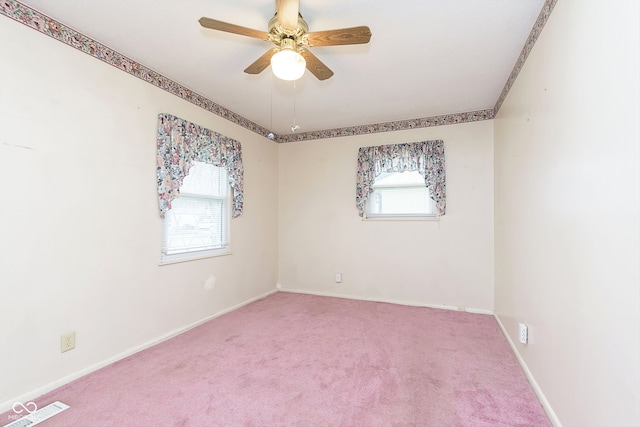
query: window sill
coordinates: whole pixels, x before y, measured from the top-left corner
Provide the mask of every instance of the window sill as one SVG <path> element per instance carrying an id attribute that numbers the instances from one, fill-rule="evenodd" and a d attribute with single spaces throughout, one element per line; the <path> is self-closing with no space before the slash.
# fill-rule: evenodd
<path id="1" fill-rule="evenodd" d="M 364 216 L 361 221 L 436 221 L 436 222 L 440 220 L 440 217 L 435 215 L 430 216 L 410 215 L 377 215 L 373 216 Z"/>
<path id="2" fill-rule="evenodd" d="M 159 264 L 160 266 L 205 259 L 210 258 L 222 256 L 231 255 L 232 253 L 230 248 L 225 249 L 212 251 L 206 251 L 198 253 L 188 253 L 169 255 L 161 255 L 161 260 Z"/>

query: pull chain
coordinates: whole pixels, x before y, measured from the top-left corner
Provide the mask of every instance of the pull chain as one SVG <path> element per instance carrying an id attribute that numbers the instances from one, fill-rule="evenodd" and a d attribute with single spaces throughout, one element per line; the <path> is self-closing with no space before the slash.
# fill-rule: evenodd
<path id="1" fill-rule="evenodd" d="M 275 136 L 273 132 L 273 79 L 273 75 L 271 75 L 270 86 L 270 129 L 269 127 L 270 132 L 268 133 L 267 138 L 270 140 L 274 140 Z"/>
<path id="2" fill-rule="evenodd" d="M 297 125 L 296 120 L 296 82 L 294 79 L 293 86 L 293 124 L 291 127 L 292 132 L 296 132 L 300 127 Z"/>

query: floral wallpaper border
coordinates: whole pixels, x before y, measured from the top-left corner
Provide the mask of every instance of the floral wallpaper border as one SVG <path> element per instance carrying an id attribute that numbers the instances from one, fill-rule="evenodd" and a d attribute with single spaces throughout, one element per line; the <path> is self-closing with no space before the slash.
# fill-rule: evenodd
<path id="1" fill-rule="evenodd" d="M 537 40 L 550 15 L 558 0 L 546 0 L 546 1 L 531 31 L 516 63 L 494 107 L 494 112 L 496 115 L 514 83 L 526 60 Z"/>
<path id="2" fill-rule="evenodd" d="M 262 135 L 267 135 L 269 130 L 255 123 L 193 91 L 141 64 L 96 41 L 81 33 L 70 28 L 48 16 L 23 4 L 16 0 L 0 0 L 0 13 L 27 26 L 66 44 L 166 91 L 245 128 Z"/>
<path id="3" fill-rule="evenodd" d="M 297 134 L 277 135 L 276 142 L 283 143 L 303 141 L 349 136 L 395 131 L 463 123 L 493 119 L 495 110 L 489 109 L 470 112 L 437 116 L 375 124 L 316 131 Z"/>
<path id="4" fill-rule="evenodd" d="M 249 120 L 139 63 L 41 13 L 15 0 L 0 0 L 0 13 L 31 28 L 51 37 L 181 98 L 266 138 L 270 130 Z M 403 130 L 493 119 L 497 113 L 524 64 L 538 37 L 558 0 L 547 0 L 499 97 L 493 109 L 484 110 L 405 120 L 374 124 L 323 130 L 296 134 L 277 135 L 274 140 L 279 143 L 293 142 Z"/>

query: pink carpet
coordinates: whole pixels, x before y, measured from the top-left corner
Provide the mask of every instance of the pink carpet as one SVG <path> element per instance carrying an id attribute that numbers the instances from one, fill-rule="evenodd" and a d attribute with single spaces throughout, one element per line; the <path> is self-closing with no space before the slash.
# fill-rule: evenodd
<path id="1" fill-rule="evenodd" d="M 58 400 L 72 407 L 38 426 L 319 426 L 550 426 L 549 421 L 493 317 L 487 315 L 288 293 L 278 293 L 218 318 L 174 338 L 79 379 L 35 400 L 39 408 Z"/>

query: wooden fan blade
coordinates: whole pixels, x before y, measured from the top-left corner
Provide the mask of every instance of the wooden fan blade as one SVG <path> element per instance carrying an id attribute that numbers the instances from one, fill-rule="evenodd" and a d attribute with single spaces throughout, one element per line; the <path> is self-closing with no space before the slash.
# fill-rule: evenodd
<path id="1" fill-rule="evenodd" d="M 365 44 L 369 42 L 371 37 L 371 32 L 368 26 L 360 26 L 356 27 L 323 31 L 310 33 L 308 37 L 308 42 L 310 46 L 329 46 L 340 45 Z"/>
<path id="2" fill-rule="evenodd" d="M 309 50 L 303 49 L 299 52 L 304 58 L 306 62 L 306 68 L 315 76 L 320 80 L 325 80 L 333 76 L 333 72 L 313 54 Z"/>
<path id="3" fill-rule="evenodd" d="M 209 18 L 201 17 L 199 20 L 200 25 L 206 28 L 232 33 L 255 38 L 262 40 L 268 40 L 268 35 L 266 32 L 253 29 Z"/>
<path id="4" fill-rule="evenodd" d="M 279 25 L 286 30 L 293 31 L 297 29 L 298 24 L 299 4 L 299 0 L 276 0 L 276 11 Z"/>
<path id="5" fill-rule="evenodd" d="M 273 48 L 265 53 L 243 71 L 246 73 L 251 74 L 259 74 L 270 65 L 271 58 L 278 50 L 277 48 Z"/>

